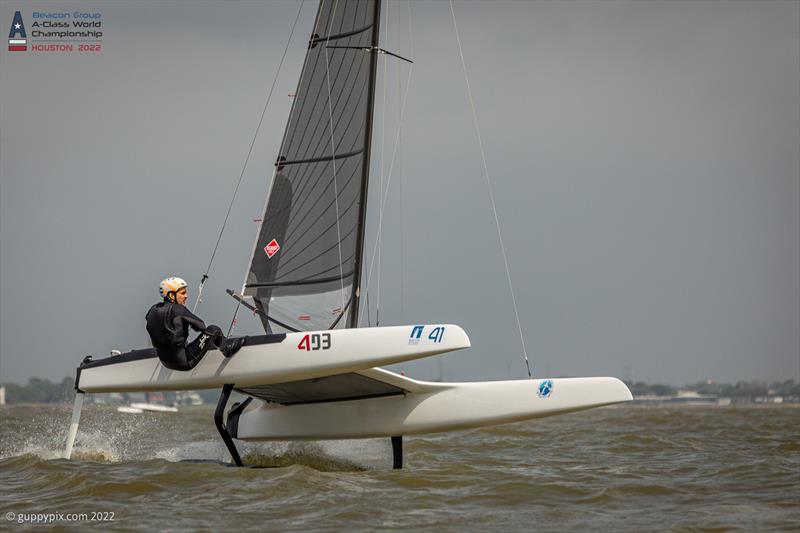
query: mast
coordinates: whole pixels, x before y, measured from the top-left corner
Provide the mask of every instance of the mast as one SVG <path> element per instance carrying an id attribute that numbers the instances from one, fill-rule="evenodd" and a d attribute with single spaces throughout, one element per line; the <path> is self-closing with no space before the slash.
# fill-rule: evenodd
<path id="1" fill-rule="evenodd" d="M 361 275 L 362 271 L 365 229 L 367 206 L 368 190 L 374 109 L 374 101 L 376 80 L 380 25 L 381 0 L 375 0 L 375 7 L 373 17 L 373 23 L 374 31 L 372 37 L 372 48 L 370 61 L 369 86 L 364 144 L 365 149 L 364 158 L 364 164 L 362 170 L 362 186 L 360 211 L 359 216 L 359 231 L 357 236 L 356 253 L 357 260 L 355 264 L 354 274 L 353 289 L 349 327 L 354 328 L 358 327 Z"/>

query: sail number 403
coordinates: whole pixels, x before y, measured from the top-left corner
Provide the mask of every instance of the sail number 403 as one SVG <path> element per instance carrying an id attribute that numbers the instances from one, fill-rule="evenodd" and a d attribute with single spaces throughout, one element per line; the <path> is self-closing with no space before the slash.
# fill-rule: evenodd
<path id="1" fill-rule="evenodd" d="M 299 350 L 326 350 L 331 348 L 331 335 L 327 332 L 322 334 L 308 334 L 303 337 L 297 346 Z"/>

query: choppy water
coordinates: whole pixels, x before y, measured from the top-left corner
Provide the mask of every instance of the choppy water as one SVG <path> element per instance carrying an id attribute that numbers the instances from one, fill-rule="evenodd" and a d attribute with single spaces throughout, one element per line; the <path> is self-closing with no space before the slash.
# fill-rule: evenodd
<path id="1" fill-rule="evenodd" d="M 649 408 L 625 406 L 590 411 L 494 428 L 405 439 L 406 469 L 392 471 L 389 439 L 295 443 L 239 444 L 245 462 L 270 468 L 231 468 L 220 463 L 229 459 L 213 425 L 211 407 L 184 408 L 181 413 L 124 415 L 107 406 L 86 405 L 73 460 L 60 459 L 71 409 L 64 406 L 7 406 L 0 411 L 0 508 L 3 531 L 43 528 L 17 523 L 36 513 L 113 513 L 113 521 L 97 522 L 58 520 L 48 526 L 74 530 L 92 527 L 98 531 L 255 529 L 260 531 L 414 529 L 451 531 L 700 530 L 800 530 L 800 409 L 785 407 L 759 408 Z"/>

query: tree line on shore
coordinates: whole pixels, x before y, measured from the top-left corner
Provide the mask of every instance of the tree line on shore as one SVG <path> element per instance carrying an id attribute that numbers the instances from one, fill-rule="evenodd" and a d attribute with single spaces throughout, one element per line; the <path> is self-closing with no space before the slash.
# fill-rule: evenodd
<path id="1" fill-rule="evenodd" d="M 680 391 L 691 391 L 703 395 L 710 395 L 735 399 L 750 399 L 769 396 L 796 397 L 800 396 L 800 383 L 791 379 L 780 382 L 776 381 L 771 382 L 757 381 L 741 381 L 733 384 L 727 383 L 718 383 L 711 381 L 705 381 L 679 387 L 662 384 L 649 384 L 642 382 L 626 383 L 635 397 L 647 395 L 664 396 L 674 396 Z"/>
<path id="2" fill-rule="evenodd" d="M 1 385 L 5 387 L 5 399 L 8 404 L 19 403 L 57 403 L 67 401 L 71 401 L 74 396 L 74 378 L 65 377 L 60 383 L 53 383 L 46 379 L 34 378 L 30 378 L 26 385 L 21 385 L 14 383 L 4 383 Z"/>

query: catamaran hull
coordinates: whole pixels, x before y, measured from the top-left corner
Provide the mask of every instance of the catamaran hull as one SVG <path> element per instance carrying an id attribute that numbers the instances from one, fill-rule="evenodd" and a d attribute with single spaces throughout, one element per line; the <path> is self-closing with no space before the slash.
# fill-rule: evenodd
<path id="1" fill-rule="evenodd" d="M 261 401 L 252 402 L 242 413 L 229 415 L 228 428 L 234 438 L 254 441 L 265 440 L 373 438 L 441 432 L 508 423 L 577 411 L 633 400 L 630 391 L 619 379 L 607 377 L 543 379 L 468 383 L 433 383 L 413 381 L 422 390 L 394 396 L 346 401 L 285 406 Z"/>
<path id="2" fill-rule="evenodd" d="M 152 350 L 145 350 L 99 360 L 85 362 L 79 367 L 76 379 L 76 389 L 89 393 L 162 391 L 218 388 L 229 383 L 241 387 L 304 380 L 356 371 L 425 357 L 470 347 L 470 341 L 463 329 L 456 325 L 430 325 L 426 326 L 401 326 L 349 329 L 248 337 L 245 346 L 231 358 L 226 358 L 217 350 L 209 351 L 195 368 L 189 371 L 174 371 L 163 366 Z M 421 335 L 416 339 L 414 331 L 442 331 L 431 338 Z"/>

